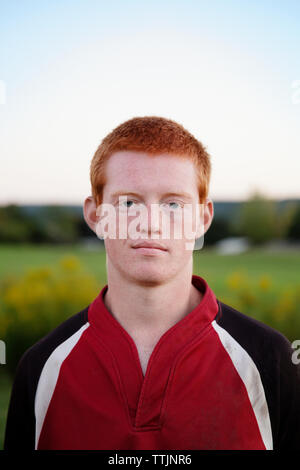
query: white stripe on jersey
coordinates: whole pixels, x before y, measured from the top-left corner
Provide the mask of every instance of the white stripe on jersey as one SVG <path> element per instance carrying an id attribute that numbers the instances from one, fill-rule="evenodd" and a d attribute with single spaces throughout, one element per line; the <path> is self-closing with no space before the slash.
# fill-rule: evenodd
<path id="1" fill-rule="evenodd" d="M 34 405 L 35 409 L 36 424 L 35 437 L 35 449 L 37 449 L 39 439 L 43 424 L 48 408 L 51 399 L 56 385 L 62 363 L 66 359 L 79 340 L 83 332 L 91 325 L 87 322 L 71 336 L 57 347 L 53 351 L 45 363 L 40 376 L 36 392 Z"/>
<path id="2" fill-rule="evenodd" d="M 266 450 L 273 450 L 273 440 L 269 412 L 264 390 L 259 372 L 254 362 L 245 349 L 223 328 L 213 320 L 212 324 L 223 346 L 229 355 L 233 364 L 245 386 L 251 403 Z"/>

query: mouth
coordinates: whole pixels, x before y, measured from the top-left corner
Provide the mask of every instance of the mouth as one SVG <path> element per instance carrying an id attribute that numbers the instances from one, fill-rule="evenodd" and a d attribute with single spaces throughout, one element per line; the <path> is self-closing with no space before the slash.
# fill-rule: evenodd
<path id="1" fill-rule="evenodd" d="M 167 252 L 167 249 L 161 246 L 155 245 L 140 244 L 132 247 L 137 253 L 138 253 L 146 255 L 155 255 L 162 254 Z"/>

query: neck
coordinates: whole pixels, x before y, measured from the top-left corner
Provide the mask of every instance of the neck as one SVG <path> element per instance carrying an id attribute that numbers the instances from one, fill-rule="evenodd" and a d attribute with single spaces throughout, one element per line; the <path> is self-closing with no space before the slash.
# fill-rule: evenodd
<path id="1" fill-rule="evenodd" d="M 119 271 L 114 270 L 113 267 L 107 270 L 108 278 L 108 289 L 104 298 L 104 302 L 107 308 L 110 312 L 127 332 L 134 338 L 145 338 L 150 343 L 157 340 L 157 338 L 179 321 L 197 306 L 201 302 L 202 294 L 192 283 L 192 263 L 178 275 L 164 283 L 148 286 L 135 282 L 120 275 Z"/>

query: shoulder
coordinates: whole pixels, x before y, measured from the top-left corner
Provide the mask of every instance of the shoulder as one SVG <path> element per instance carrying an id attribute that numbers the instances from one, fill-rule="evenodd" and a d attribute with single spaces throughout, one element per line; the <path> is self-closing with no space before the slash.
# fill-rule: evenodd
<path id="1" fill-rule="evenodd" d="M 266 324 L 240 312 L 232 307 L 218 300 L 219 308 L 218 314 L 213 324 L 225 348 L 235 364 L 240 374 L 251 382 L 249 389 L 253 388 L 254 382 L 262 384 L 268 408 L 272 426 L 274 449 L 298 449 L 300 440 L 300 367 L 299 362 L 293 360 L 294 350 L 289 340 L 280 332 Z"/>
<path id="2" fill-rule="evenodd" d="M 41 371 L 45 363 L 55 349 L 78 333 L 79 334 L 84 327 L 88 325 L 88 313 L 89 305 L 87 307 L 67 319 L 25 351 L 20 360 L 17 369 L 17 374 L 25 370 L 28 376 L 28 373 L 35 384 L 36 384 Z"/>
<path id="3" fill-rule="evenodd" d="M 277 361 L 284 357 L 290 361 L 293 350 L 290 342 L 285 335 L 272 327 L 254 318 L 249 316 L 218 300 L 219 310 L 216 320 L 217 325 L 224 330 L 240 344 L 247 352 L 258 366 L 263 362 L 272 362 Z"/>
<path id="4" fill-rule="evenodd" d="M 61 345 L 67 344 L 69 340 L 88 324 L 88 307 L 87 307 L 66 320 L 37 342 L 24 352 L 18 364 L 13 384 L 7 418 L 4 449 L 35 449 L 35 428 L 36 424 L 35 415 L 35 399 L 38 383 L 45 364 L 52 353 Z"/>

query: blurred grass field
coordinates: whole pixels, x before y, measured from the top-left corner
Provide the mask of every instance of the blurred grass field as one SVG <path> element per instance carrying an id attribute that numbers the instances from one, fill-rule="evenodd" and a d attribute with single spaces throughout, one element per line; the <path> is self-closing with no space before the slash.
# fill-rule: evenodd
<path id="1" fill-rule="evenodd" d="M 220 300 L 227 294 L 228 287 L 225 281 L 233 272 L 245 273 L 249 279 L 254 281 L 263 276 L 271 276 L 274 289 L 281 289 L 299 285 L 300 271 L 300 251 L 282 252 L 267 252 L 262 249 L 253 249 L 240 255 L 221 255 L 211 248 L 205 248 L 194 253 L 194 273 L 203 277 L 208 283 Z M 48 245 L 39 246 L 35 245 L 0 245 L 0 281 L 5 277 L 23 273 L 28 267 L 32 268 L 44 266 L 54 266 L 63 256 L 68 255 L 76 256 L 84 268 L 96 278 L 99 285 L 99 291 L 106 283 L 106 254 L 101 244 L 97 247 L 88 247 L 77 245 L 58 246 Z M 7 410 L 11 387 L 11 381 L 5 371 L 5 365 L 0 365 L 0 448 L 2 449 Z"/>

